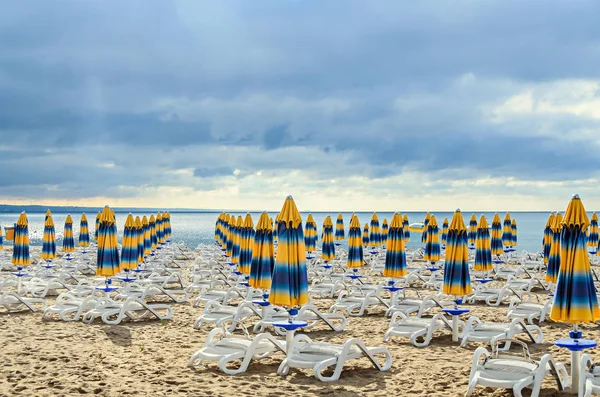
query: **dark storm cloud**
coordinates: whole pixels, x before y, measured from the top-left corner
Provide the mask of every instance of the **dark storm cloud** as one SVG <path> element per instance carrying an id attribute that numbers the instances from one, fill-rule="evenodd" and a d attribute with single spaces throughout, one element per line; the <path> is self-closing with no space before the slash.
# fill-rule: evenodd
<path id="1" fill-rule="evenodd" d="M 467 175 L 508 176 L 527 180 L 590 177 L 600 168 L 596 141 L 585 145 L 560 138 L 599 128 L 597 119 L 551 114 L 526 114 L 494 123 L 482 113 L 481 104 L 499 103 L 518 92 L 518 85 L 546 84 L 565 79 L 598 79 L 600 58 L 600 5 L 594 1 L 533 1 L 383 2 L 177 1 L 36 1 L 25 7 L 7 3 L 0 16 L 0 164 L 11 171 L 0 177 L 3 188 L 40 184 L 58 185 L 91 196 L 110 186 L 177 184 L 179 179 L 166 176 L 184 167 L 200 178 L 229 176 L 237 168 L 241 176 L 268 169 L 304 169 L 326 178 L 356 175 L 380 179 L 410 170 L 443 174 L 445 170 L 468 169 Z M 541 125 L 551 125 L 554 134 L 535 135 Z M 256 154 L 233 156 L 245 147 Z M 447 177 L 464 178 L 464 174 L 452 170 Z M 307 160 L 306 150 L 320 154 Z M 224 146 L 231 155 L 220 152 Z M 111 150 L 92 149 L 110 146 Z"/>

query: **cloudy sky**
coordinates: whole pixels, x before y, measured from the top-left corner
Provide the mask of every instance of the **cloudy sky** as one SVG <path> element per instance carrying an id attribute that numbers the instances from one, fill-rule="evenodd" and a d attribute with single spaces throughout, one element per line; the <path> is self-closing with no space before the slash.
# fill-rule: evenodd
<path id="1" fill-rule="evenodd" d="M 90 0 L 86 1 L 32 0 L 26 8 L 15 2 L 4 2 L 0 23 L 0 203 L 22 203 L 244 209 L 279 209 L 286 194 L 293 194 L 301 210 L 450 210 L 459 207 L 475 210 L 534 210 L 565 209 L 572 192 L 580 193 L 588 209 L 600 209 L 600 4 L 596 1 L 438 1 L 268 0 L 254 1 Z"/>

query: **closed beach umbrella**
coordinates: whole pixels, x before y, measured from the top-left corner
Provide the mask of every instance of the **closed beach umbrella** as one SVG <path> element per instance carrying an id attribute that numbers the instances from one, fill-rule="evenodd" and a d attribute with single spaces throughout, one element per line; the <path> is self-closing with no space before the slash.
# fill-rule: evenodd
<path id="1" fill-rule="evenodd" d="M 426 243 L 427 234 L 426 233 L 428 225 L 430 220 L 431 214 L 428 212 L 425 217 L 423 224 L 423 231 L 421 237 L 421 243 L 424 244 Z"/>
<path id="2" fill-rule="evenodd" d="M 227 236 L 226 249 L 226 256 L 231 258 L 233 254 L 233 248 L 235 240 L 236 226 L 236 219 L 234 215 L 230 215 L 229 217 L 229 221 L 227 225 L 227 229 L 226 232 Z"/>
<path id="3" fill-rule="evenodd" d="M 271 288 L 272 276 L 274 265 L 274 250 L 272 226 L 267 213 L 263 211 L 256 226 L 256 230 L 254 238 L 252 259 L 250 272 L 249 285 L 254 288 L 258 289 L 267 290 Z"/>
<path id="4" fill-rule="evenodd" d="M 19 217 L 14 230 L 14 240 L 13 253 L 11 263 L 20 268 L 31 264 L 29 244 L 30 244 L 28 228 L 28 220 L 25 212 L 22 212 Z"/>
<path id="5" fill-rule="evenodd" d="M 368 246 L 370 241 L 369 240 L 369 226 L 366 222 L 363 229 L 363 236 L 362 238 L 363 246 Z"/>
<path id="6" fill-rule="evenodd" d="M 52 215 L 47 213 L 45 218 L 43 240 L 42 250 L 41 254 L 41 258 L 49 261 L 53 260 L 56 256 L 55 228 L 53 220 Z"/>
<path id="7" fill-rule="evenodd" d="M 221 213 L 217 218 L 217 220 L 215 224 L 215 230 L 214 239 L 215 239 L 217 243 L 221 244 L 222 242 L 221 228 L 222 226 L 223 213 Z"/>
<path id="8" fill-rule="evenodd" d="M 3 239 L 4 239 L 3 236 L 3 231 L 1 225 L 0 227 L 0 251 L 4 250 Z"/>
<path id="9" fill-rule="evenodd" d="M 151 237 L 151 233 L 148 218 L 144 215 L 142 219 L 143 230 L 144 234 L 144 255 L 145 257 L 151 254 L 152 248 Z"/>
<path id="10" fill-rule="evenodd" d="M 80 220 L 80 225 L 78 242 L 78 246 L 83 247 L 88 247 L 90 246 L 90 242 L 89 229 L 87 217 L 86 217 L 85 213 L 83 213 Z"/>
<path id="11" fill-rule="evenodd" d="M 69 254 L 75 252 L 75 246 L 73 232 L 73 221 L 70 213 L 66 218 L 64 226 L 63 245 L 62 249 L 64 253 Z"/>
<path id="12" fill-rule="evenodd" d="M 517 226 L 516 219 L 512 219 L 511 225 L 512 239 L 512 247 L 514 248 L 516 247 L 518 243 Z"/>
<path id="13" fill-rule="evenodd" d="M 381 246 L 381 235 L 380 226 L 377 214 L 373 213 L 370 224 L 370 229 L 369 242 L 372 247 L 376 247 Z"/>
<path id="14" fill-rule="evenodd" d="M 471 219 L 470 217 L 468 236 L 468 242 L 471 246 L 475 245 L 477 233 L 477 222 L 476 215 L 472 213 Z"/>
<path id="15" fill-rule="evenodd" d="M 232 262 L 239 265 L 239 260 L 241 249 L 241 242 L 243 223 L 243 218 L 239 215 L 238 215 L 235 226 L 234 233 L 234 238 L 232 254 Z"/>
<path id="16" fill-rule="evenodd" d="M 588 245 L 590 247 L 592 247 L 592 252 L 595 253 L 597 249 L 599 241 L 598 231 L 598 217 L 596 213 L 594 212 L 591 219 L 590 224 L 589 230 Z"/>
<path id="17" fill-rule="evenodd" d="M 307 252 L 312 252 L 316 251 L 317 235 L 317 230 L 316 223 L 313 218 L 312 214 L 309 214 L 306 221 L 305 230 L 305 245 Z"/>
<path id="18" fill-rule="evenodd" d="M 505 250 L 509 250 L 512 246 L 512 240 L 511 217 L 509 213 L 507 213 L 504 218 L 503 227 L 502 242 Z"/>
<path id="19" fill-rule="evenodd" d="M 164 228 L 165 234 L 165 238 L 166 242 L 169 242 L 172 235 L 171 218 L 171 216 L 169 212 L 165 212 L 163 215 Z"/>
<path id="20" fill-rule="evenodd" d="M 561 242 L 561 264 L 550 317 L 552 320 L 576 325 L 580 323 L 594 323 L 600 319 L 600 310 L 592 275 L 587 250 L 585 233 L 589 225 L 589 219 L 578 195 L 574 195 L 565 213 L 562 221 Z"/>
<path id="21" fill-rule="evenodd" d="M 441 259 L 441 253 L 439 239 L 439 229 L 437 221 L 435 216 L 431 215 L 428 225 L 426 235 L 426 242 L 424 252 L 424 260 L 432 263 L 433 264 Z"/>
<path id="22" fill-rule="evenodd" d="M 222 249 L 226 249 L 227 241 L 227 232 L 228 228 L 229 216 L 228 214 L 224 214 L 222 220 L 221 219 L 220 232 L 221 241 L 220 239 L 220 245 Z"/>
<path id="23" fill-rule="evenodd" d="M 406 242 L 410 241 L 410 240 L 409 219 L 407 214 L 404 214 L 403 221 L 402 225 L 404 230 L 404 242 Z"/>
<path id="24" fill-rule="evenodd" d="M 142 222 L 139 216 L 136 216 L 135 221 L 137 244 L 137 260 L 138 264 L 144 262 L 144 230 Z"/>
<path id="25" fill-rule="evenodd" d="M 397 213 L 395 213 L 389 226 L 388 235 L 387 248 L 385 260 L 385 266 L 383 274 L 384 277 L 395 278 L 402 278 L 407 274 L 406 263 L 405 245 L 404 242 L 405 235 L 403 227 L 403 219 L 401 215 Z"/>
<path id="26" fill-rule="evenodd" d="M 289 308 L 298 307 L 308 303 L 308 279 L 306 265 L 306 250 L 304 244 L 304 238 L 302 226 L 302 220 L 292 197 L 288 196 L 281 211 L 278 226 L 278 236 L 279 240 L 269 300 L 271 304 Z"/>
<path id="27" fill-rule="evenodd" d="M 544 231 L 543 244 L 543 260 L 546 265 L 549 260 L 550 252 L 552 241 L 553 235 L 552 228 L 554 221 L 555 214 L 552 212 L 548 218 Z"/>
<path id="28" fill-rule="evenodd" d="M 441 243 L 444 248 L 446 246 L 448 229 L 449 224 L 448 219 L 449 218 L 444 218 L 442 228 Z"/>
<path id="29" fill-rule="evenodd" d="M 554 217 L 553 224 L 551 228 L 552 232 L 552 238 L 550 250 L 549 259 L 547 266 L 546 273 L 546 281 L 555 284 L 557 283 L 558 276 L 561 265 L 561 237 L 562 223 L 563 219 L 561 214 L 556 214 Z"/>
<path id="30" fill-rule="evenodd" d="M 496 213 L 493 218 L 491 230 L 491 245 L 492 255 L 501 255 L 504 253 L 502 241 L 502 226 L 500 218 L 498 214 Z"/>
<path id="31" fill-rule="evenodd" d="M 96 275 L 108 277 L 116 275 L 120 272 L 120 259 L 118 250 L 117 235 L 117 229 L 113 213 L 107 205 L 102 212 L 100 218 L 100 223 L 98 231 L 98 239 L 97 262 Z"/>
<path id="32" fill-rule="evenodd" d="M 165 241 L 164 236 L 164 226 L 163 222 L 162 213 L 158 211 L 156 218 L 156 225 L 157 243 L 160 244 L 164 244 Z"/>
<path id="33" fill-rule="evenodd" d="M 473 269 L 478 272 L 483 272 L 485 273 L 493 271 L 493 266 L 491 252 L 491 243 L 489 226 L 485 217 L 482 215 L 477 229 L 476 242 L 476 249 L 474 267 Z"/>
<path id="34" fill-rule="evenodd" d="M 333 223 L 331 217 L 327 216 L 324 221 L 323 225 L 322 242 L 322 259 L 326 261 L 330 261 L 335 259 L 335 248 L 333 236 Z"/>
<path id="35" fill-rule="evenodd" d="M 444 275 L 442 292 L 448 295 L 459 296 L 463 296 L 472 292 L 468 263 L 468 244 L 467 229 L 461 212 L 458 209 L 455 213 L 449 226 L 447 241 L 446 254 L 444 269 Z"/>
<path id="36" fill-rule="evenodd" d="M 355 269 L 362 267 L 364 263 L 364 259 L 362 239 L 362 235 L 361 226 L 358 217 L 353 216 L 350 221 L 348 237 L 348 250 L 347 267 Z"/>
<path id="37" fill-rule="evenodd" d="M 338 216 L 336 221 L 335 238 L 336 241 L 340 241 L 345 239 L 345 230 L 342 213 L 341 215 L 341 212 Z"/>
<path id="38" fill-rule="evenodd" d="M 254 239 L 255 235 L 254 226 L 252 218 L 250 214 L 246 214 L 243 224 L 241 235 L 241 240 L 239 260 L 238 270 L 242 273 L 246 275 L 250 275 L 252 259 L 253 255 Z"/>
<path id="39" fill-rule="evenodd" d="M 156 221 L 154 215 L 151 215 L 149 219 L 149 224 L 151 247 L 152 251 L 156 250 L 156 249 L 158 245 L 158 241 L 156 233 Z"/>
<path id="40" fill-rule="evenodd" d="M 45 218 L 44 221 L 45 221 L 52 215 L 50 209 L 48 209 L 45 214 Z"/>
<path id="41" fill-rule="evenodd" d="M 95 223 L 95 229 L 94 238 L 96 242 L 98 241 L 98 237 L 99 229 L 100 222 L 101 212 L 99 211 L 96 216 Z"/>
<path id="42" fill-rule="evenodd" d="M 381 237 L 382 245 L 386 245 L 389 228 L 388 222 L 386 218 L 384 218 L 381 229 Z"/>
<path id="43" fill-rule="evenodd" d="M 137 268 L 138 260 L 138 234 L 133 215 L 130 213 L 127 217 L 125 222 L 121 247 L 121 269 L 127 271 Z"/>

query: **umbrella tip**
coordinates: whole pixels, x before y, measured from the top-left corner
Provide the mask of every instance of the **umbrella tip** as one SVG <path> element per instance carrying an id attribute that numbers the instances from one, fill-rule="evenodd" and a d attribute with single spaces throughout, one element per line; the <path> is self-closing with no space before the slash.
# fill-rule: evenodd
<path id="1" fill-rule="evenodd" d="M 293 199 L 292 195 L 288 195 L 286 198 L 286 199 L 291 200 Z"/>
<path id="2" fill-rule="evenodd" d="M 580 196 L 577 194 L 573 194 L 572 197 L 572 199 L 580 199 Z"/>
<path id="3" fill-rule="evenodd" d="M 457 207 L 456 212 L 461 212 L 460 208 L 458 208 Z"/>

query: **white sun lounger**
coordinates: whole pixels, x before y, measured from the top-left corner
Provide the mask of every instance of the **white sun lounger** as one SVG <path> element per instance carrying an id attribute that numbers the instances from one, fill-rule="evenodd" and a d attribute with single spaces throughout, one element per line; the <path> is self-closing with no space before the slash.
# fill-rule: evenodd
<path id="1" fill-rule="evenodd" d="M 314 342 L 304 334 L 300 334 L 294 337 L 293 343 L 290 352 L 286 358 L 281 364 L 278 370 L 278 374 L 284 376 L 289 373 L 290 368 L 307 368 L 312 369 L 315 378 L 324 382 L 331 382 L 339 380 L 342 371 L 346 361 L 363 357 L 367 357 L 378 371 L 386 371 L 390 369 L 392 364 L 392 356 L 388 349 L 384 347 L 367 347 L 360 339 L 356 338 L 351 339 L 342 344 L 334 344 L 319 342 Z M 333 366 L 333 372 L 331 376 L 324 376 L 323 371 Z M 385 362 L 381 365 L 376 358 L 377 354 L 385 356 Z"/>
<path id="2" fill-rule="evenodd" d="M 529 300 L 522 301 L 517 298 L 513 298 L 510 303 L 506 319 L 511 320 L 517 318 L 526 319 L 528 323 L 532 324 L 537 320 L 538 324 L 544 322 L 552 307 L 552 302 L 549 300 L 544 303 L 536 303 Z"/>
<path id="3" fill-rule="evenodd" d="M 512 388 L 515 397 L 522 397 L 522 389 L 526 387 L 532 387 L 531 397 L 538 397 L 543 379 L 547 375 L 551 373 L 555 376 L 560 390 L 564 389 L 568 383 L 568 374 L 564 366 L 553 361 L 551 353 L 546 354 L 538 361 L 531 359 L 526 344 L 516 339 L 509 342 L 521 346 L 523 353 L 519 356 L 509 355 L 505 352 L 499 351 L 498 346 L 499 341 L 493 344 L 491 354 L 487 349 L 480 347 L 475 351 L 469 379 L 469 385 L 466 393 L 466 397 L 470 396 L 477 385 L 500 388 Z"/>
<path id="4" fill-rule="evenodd" d="M 480 342 L 493 343 L 493 341 L 500 339 L 512 339 L 516 334 L 525 333 L 530 338 L 532 342 L 538 344 L 543 342 L 543 333 L 539 326 L 530 324 L 525 324 L 520 318 L 516 318 L 509 323 L 503 323 L 483 322 L 477 317 L 471 316 L 467 321 L 461 336 L 461 347 L 465 347 L 468 342 Z M 510 343 L 506 342 L 506 348 L 510 348 Z"/>
<path id="5" fill-rule="evenodd" d="M 594 363 L 590 355 L 588 354 L 584 354 L 581 359 L 580 366 L 579 393 L 578 397 L 589 397 L 593 394 L 597 394 L 600 395 L 600 365 Z"/>
<path id="6" fill-rule="evenodd" d="M 0 306 L 4 306 L 9 312 L 20 311 L 26 309 L 32 312 L 36 311 L 34 304 L 42 304 L 42 310 L 44 310 L 46 305 L 45 300 L 40 298 L 27 298 L 22 296 L 16 292 L 9 291 L 4 293 L 0 295 Z"/>
<path id="7" fill-rule="evenodd" d="M 333 331 L 338 332 L 342 331 L 347 326 L 347 319 L 342 313 L 322 313 L 317 307 L 310 303 L 302 306 L 295 317 L 296 321 L 304 321 L 308 323 L 304 330 L 312 328 L 320 324 L 324 324 Z M 275 331 L 279 335 L 286 335 L 285 330 L 273 326 L 274 323 L 289 321 L 289 316 L 288 312 L 278 307 L 276 310 L 270 310 L 267 315 L 254 326 L 253 332 L 258 333 L 263 332 L 267 329 L 273 327 Z"/>
<path id="8" fill-rule="evenodd" d="M 44 320 L 52 319 L 55 314 L 63 321 L 78 321 L 86 312 L 95 308 L 98 303 L 98 298 L 93 296 L 81 297 L 68 292 L 59 295 L 54 305 L 46 308 L 41 315 Z"/>
<path id="9" fill-rule="evenodd" d="M 235 320 L 240 321 L 244 320 L 249 317 L 256 316 L 261 317 L 261 311 L 256 309 L 252 303 L 253 302 L 244 302 L 237 306 L 224 305 L 216 301 L 208 301 L 202 313 L 195 321 L 193 326 L 195 329 L 199 329 L 206 324 L 214 324 L 217 326 L 221 326 L 222 322 Z"/>
<path id="10" fill-rule="evenodd" d="M 380 307 L 387 311 L 389 308 L 389 302 L 383 299 L 380 295 L 380 291 L 376 290 L 363 294 L 354 292 L 352 293 L 345 291 L 341 292 L 336 302 L 331 307 L 329 311 L 330 313 L 341 312 L 346 312 L 349 316 L 356 317 L 363 316 L 367 312 L 372 310 L 375 308 Z"/>
<path id="11" fill-rule="evenodd" d="M 268 333 L 262 333 L 252 338 L 248 333 L 244 326 L 244 336 L 235 335 L 223 328 L 216 328 L 211 330 L 203 347 L 191 356 L 189 363 L 189 367 L 195 367 L 200 365 L 204 362 L 217 362 L 220 370 L 225 373 L 230 375 L 234 375 L 242 373 L 246 371 L 252 360 L 259 360 L 270 356 L 278 352 L 286 353 L 286 343 L 277 339 Z M 239 367 L 235 368 L 231 368 L 230 363 L 241 361 Z"/>
<path id="12" fill-rule="evenodd" d="M 91 310 L 86 313 L 83 318 L 84 323 L 91 323 L 97 318 L 101 318 L 104 323 L 114 325 L 121 323 L 123 319 L 128 318 L 133 321 L 142 320 L 153 318 L 157 319 L 161 321 L 168 320 L 172 317 L 172 310 L 170 306 L 165 304 L 149 304 L 139 298 L 134 297 L 130 297 L 122 302 L 116 302 L 110 299 L 103 298 L 99 300 L 97 305 Z"/>
<path id="13" fill-rule="evenodd" d="M 391 319 L 389 328 L 384 335 L 384 341 L 388 343 L 391 337 L 405 337 L 409 338 L 411 343 L 416 347 L 424 347 L 429 345 L 435 332 L 447 329 L 452 330 L 451 322 L 442 314 L 437 314 L 431 318 L 420 318 L 412 316 L 408 316 L 401 312 L 396 312 Z M 459 327 L 464 327 L 464 322 L 459 320 Z M 424 340 L 421 342 L 417 341 L 420 337 Z"/>

